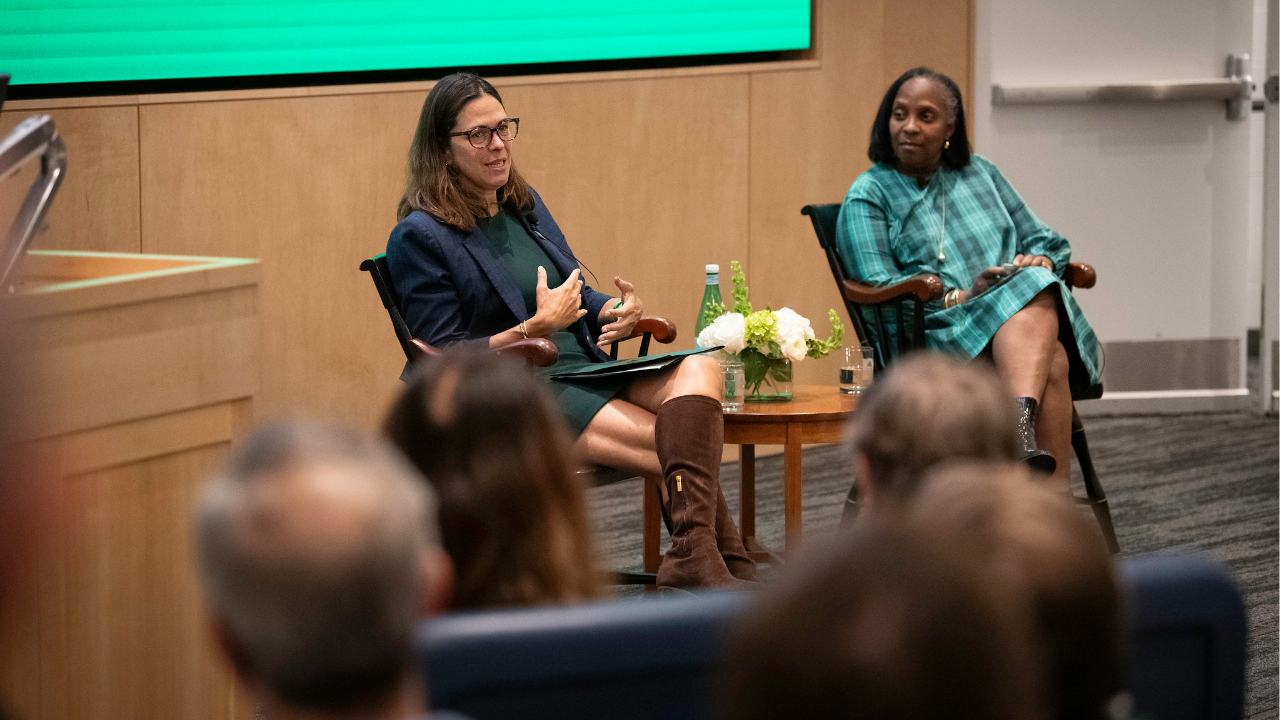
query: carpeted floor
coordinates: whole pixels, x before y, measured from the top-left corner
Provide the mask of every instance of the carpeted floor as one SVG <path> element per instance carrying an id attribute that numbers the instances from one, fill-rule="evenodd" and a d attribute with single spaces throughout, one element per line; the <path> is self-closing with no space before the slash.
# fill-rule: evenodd
<path id="1" fill-rule="evenodd" d="M 1247 414 L 1197 414 L 1174 416 L 1147 416 L 1086 419 L 1086 427 L 1097 470 L 1110 498 L 1114 521 L 1124 556 L 1174 548 L 1202 550 L 1228 565 L 1241 587 L 1248 610 L 1250 635 L 1246 697 L 1246 718 L 1278 718 L 1277 703 L 1278 529 L 1280 481 L 1280 432 L 1276 419 Z M 609 568 L 640 569 L 640 487 L 637 480 L 591 490 L 591 512 Z M 850 480 L 841 449 L 836 446 L 808 448 L 804 454 L 804 522 L 806 543 L 819 543 L 837 527 Z M 781 455 L 757 460 L 757 528 L 761 541 L 770 546 L 782 543 Z M 722 483 L 729 505 L 737 512 L 738 464 L 726 463 L 722 469 Z"/>

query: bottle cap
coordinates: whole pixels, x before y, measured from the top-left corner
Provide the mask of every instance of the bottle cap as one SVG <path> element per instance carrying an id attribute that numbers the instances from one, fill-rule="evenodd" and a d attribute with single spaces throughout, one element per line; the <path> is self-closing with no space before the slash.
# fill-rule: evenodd
<path id="1" fill-rule="evenodd" d="M 709 274 L 718 274 L 719 270 L 718 264 L 706 264 L 706 272 Z"/>

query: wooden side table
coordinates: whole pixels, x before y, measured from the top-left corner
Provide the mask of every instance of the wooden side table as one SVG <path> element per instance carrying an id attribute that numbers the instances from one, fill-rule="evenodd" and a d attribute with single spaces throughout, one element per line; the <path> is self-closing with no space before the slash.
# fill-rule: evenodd
<path id="1" fill-rule="evenodd" d="M 744 403 L 740 411 L 725 412 L 725 442 L 740 445 L 740 530 L 746 547 L 755 561 L 778 563 L 778 553 L 761 546 L 755 538 L 755 444 L 784 445 L 784 521 L 786 549 L 796 549 L 801 541 L 802 529 L 801 501 L 802 495 L 801 450 L 804 444 L 839 442 L 843 437 L 844 427 L 857 406 L 857 396 L 839 394 L 838 385 L 825 386 L 794 386 L 792 401 L 783 403 Z"/>

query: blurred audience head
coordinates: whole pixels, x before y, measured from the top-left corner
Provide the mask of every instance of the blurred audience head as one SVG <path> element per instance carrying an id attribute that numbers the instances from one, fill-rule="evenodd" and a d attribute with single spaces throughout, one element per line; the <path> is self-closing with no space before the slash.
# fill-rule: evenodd
<path id="1" fill-rule="evenodd" d="M 961 550 L 989 568 L 1001 586 L 1020 593 L 1029 601 L 1037 652 L 1043 668 L 1041 698 L 1048 717 L 1056 720 L 1105 718 L 1109 701 L 1121 688 L 1121 617 L 1120 594 L 1109 555 L 1097 527 L 1062 493 L 1036 483 L 1021 463 L 968 463 L 941 466 L 927 475 L 911 504 L 911 519 L 948 536 Z"/>
<path id="2" fill-rule="evenodd" d="M 835 539 L 836 545 L 769 589 L 731 641 L 723 702 L 729 720 L 823 719 L 894 720 L 1006 720 L 1038 717 L 1033 704 L 1034 679 L 1028 658 L 1025 615 L 975 562 L 951 548 L 945 537 L 918 526 L 867 521 Z"/>
<path id="3" fill-rule="evenodd" d="M 443 544 L 458 570 L 451 607 L 472 608 L 571 602 L 596 596 L 602 584 L 595 561 L 584 490 L 576 475 L 569 435 L 543 383 L 518 362 L 492 355 L 456 351 L 426 360 L 392 408 L 385 424 L 385 432 L 437 490 Z"/>
<path id="4" fill-rule="evenodd" d="M 198 555 L 206 602 L 217 639 L 238 675 L 270 712 L 302 711 L 370 716 L 422 706 L 421 692 L 411 672 L 412 640 L 416 620 L 441 608 L 449 591 L 450 563 L 437 544 L 432 494 L 409 464 L 379 440 L 332 427 L 294 420 L 262 428 L 240 443 L 224 469 L 206 484 L 197 515 Z"/>
<path id="5" fill-rule="evenodd" d="M 968 363 L 937 353 L 916 353 L 896 363 L 864 393 L 852 422 L 849 434 L 860 506 L 874 512 L 903 504 L 914 492 L 923 473 L 938 463 L 954 459 L 1007 460 L 1017 459 L 1016 426 L 1013 399 L 988 363 Z"/>

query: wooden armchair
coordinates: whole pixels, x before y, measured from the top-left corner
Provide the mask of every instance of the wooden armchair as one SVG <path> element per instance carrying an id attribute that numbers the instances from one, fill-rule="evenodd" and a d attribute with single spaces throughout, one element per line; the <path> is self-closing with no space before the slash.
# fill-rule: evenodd
<path id="1" fill-rule="evenodd" d="M 384 253 L 361 261 L 360 270 L 370 274 L 383 305 L 390 317 L 396 336 L 409 363 L 439 354 L 442 350 L 413 337 L 400 311 L 400 303 L 392 282 Z M 658 517 L 662 518 L 671 533 L 671 523 L 662 510 L 656 488 L 644 481 L 643 516 L 643 573 L 616 572 L 620 584 L 654 584 L 657 567 L 661 563 Z M 617 360 L 619 343 L 640 337 L 639 357 L 648 355 L 651 339 L 663 344 L 671 344 L 677 338 L 677 328 L 671 321 L 657 317 L 644 317 L 637 323 L 630 336 L 610 344 L 610 356 Z M 555 364 L 558 358 L 558 350 L 551 341 L 540 337 L 520 340 L 492 349 L 495 354 L 518 358 L 536 367 L 548 367 Z M 635 476 L 615 468 L 596 466 L 588 471 L 590 485 L 603 486 L 630 479 Z"/>
<path id="2" fill-rule="evenodd" d="M 903 354 L 926 346 L 924 320 L 926 303 L 941 301 L 944 291 L 942 280 L 933 274 L 921 274 L 891 286 L 879 287 L 862 283 L 850 277 L 836 243 L 836 229 L 840 204 L 806 205 L 801 212 L 810 218 L 858 337 L 873 348 L 875 356 L 875 373 L 880 373 Z M 1092 463 L 1082 422 L 1073 407 L 1072 447 L 1081 469 L 1086 491 L 1086 498 L 1076 498 L 1077 502 L 1090 505 L 1113 554 L 1119 551 L 1106 496 Z M 1064 272 L 1064 282 L 1070 288 L 1090 289 L 1096 284 L 1097 274 L 1092 266 L 1082 263 L 1071 263 Z M 1082 390 L 1073 390 L 1073 400 L 1101 398 L 1103 388 L 1100 383 Z"/>

